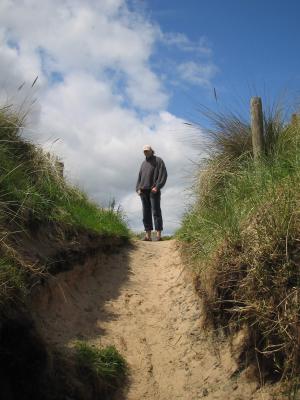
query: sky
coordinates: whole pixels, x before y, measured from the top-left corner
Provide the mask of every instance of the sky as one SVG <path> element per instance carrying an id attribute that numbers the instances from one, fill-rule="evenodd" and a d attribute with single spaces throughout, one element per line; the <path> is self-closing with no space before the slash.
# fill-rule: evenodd
<path id="1" fill-rule="evenodd" d="M 182 216 L 192 201 L 190 192 L 195 166 L 204 154 L 206 120 L 199 110 L 204 106 L 216 111 L 224 110 L 238 112 L 248 117 L 250 96 L 261 95 L 265 105 L 284 98 L 294 111 L 299 104 L 300 70 L 300 51 L 299 1 L 259 0 L 73 0 L 0 0 L 0 105 L 13 104 L 17 109 L 28 112 L 27 122 L 21 134 L 57 155 L 65 162 L 65 174 L 68 180 L 84 189 L 94 201 L 105 207 L 114 199 L 121 207 L 131 228 L 136 231 L 143 231 L 140 200 L 134 190 L 140 164 L 144 159 L 142 148 L 144 144 L 150 144 L 165 162 L 169 175 L 167 183 L 162 192 L 162 208 L 165 233 L 172 233 L 179 227 Z M 196 128 L 189 128 L 185 122 L 193 122 Z M 37 76 L 36 85 L 30 87 Z"/>

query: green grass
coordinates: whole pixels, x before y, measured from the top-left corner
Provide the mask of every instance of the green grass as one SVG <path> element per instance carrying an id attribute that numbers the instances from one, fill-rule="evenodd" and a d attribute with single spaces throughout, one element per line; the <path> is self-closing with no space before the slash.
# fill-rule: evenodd
<path id="1" fill-rule="evenodd" d="M 300 182 L 299 167 L 298 159 L 294 158 L 295 163 L 291 166 L 291 159 L 288 166 L 276 161 L 272 163 L 264 162 L 258 168 L 254 167 L 252 160 L 245 162 L 233 172 L 228 173 L 220 171 L 224 180 L 221 185 L 219 181 L 211 189 L 210 194 L 204 194 L 202 199 L 201 194 L 197 204 L 184 218 L 182 227 L 177 234 L 180 239 L 192 242 L 200 241 L 198 248 L 196 249 L 197 257 L 206 257 L 214 251 L 224 240 L 235 241 L 241 237 L 245 222 L 249 221 L 261 207 L 275 200 L 275 204 L 270 204 L 270 213 L 276 207 L 282 228 L 277 225 L 277 230 L 281 228 L 281 235 L 286 231 L 291 211 L 291 207 L 295 206 L 294 201 L 296 200 Z M 219 173 L 215 168 L 214 173 Z"/>
<path id="2" fill-rule="evenodd" d="M 125 237 L 129 238 L 129 232 L 122 213 L 104 209 L 91 201 L 80 189 L 72 187 L 60 175 L 56 167 L 56 160 L 54 156 L 49 157 L 39 148 L 22 138 L 18 127 L 22 124 L 22 119 L 5 109 L 0 111 L 0 157 L 1 161 L 0 172 L 0 212 L 3 219 L 14 220 L 21 224 L 30 215 L 34 219 L 65 222 L 70 224 L 89 229 L 101 233 Z"/>
<path id="3" fill-rule="evenodd" d="M 209 157 L 202 161 L 201 168 L 197 174 L 194 187 L 196 198 L 196 202 L 184 216 L 181 227 L 177 233 L 177 238 L 183 243 L 183 252 L 194 267 L 197 277 L 198 287 L 205 300 L 207 319 L 216 327 L 223 327 L 228 333 L 246 324 L 252 333 L 252 346 L 257 349 L 257 356 L 263 364 L 268 360 L 268 370 L 281 376 L 291 376 L 299 370 L 299 358 L 295 356 L 297 340 L 295 326 L 300 310 L 297 298 L 300 287 L 299 259 L 300 249 L 300 125 L 285 124 L 276 112 L 265 120 L 266 151 L 260 162 L 254 162 L 249 142 L 250 131 L 244 121 L 238 122 L 238 118 L 220 116 L 210 144 Z M 219 124 L 223 117 L 226 123 Z"/>
<path id="4" fill-rule="evenodd" d="M 129 230 L 126 224 L 123 216 L 121 212 L 110 209 L 105 209 L 101 208 L 96 204 L 88 200 L 84 194 L 80 193 L 77 196 L 64 204 L 63 209 L 67 212 L 71 223 L 88 228 L 96 232 L 99 232 L 111 235 L 115 235 L 127 238 L 129 237 Z M 68 219 L 67 215 L 58 217 L 58 219 Z"/>
<path id="5" fill-rule="evenodd" d="M 28 293 L 28 289 L 26 283 L 26 279 L 27 279 L 25 271 L 21 268 L 12 260 L 5 258 L 0 258 L 0 283 L 1 287 L 0 292 L 0 306 L 17 297 L 21 300 L 25 299 L 25 298 Z"/>
<path id="6" fill-rule="evenodd" d="M 124 379 L 126 374 L 127 368 L 126 363 L 124 359 L 118 352 L 114 346 L 109 346 L 105 348 L 97 348 L 86 343 L 80 341 L 75 344 L 76 356 L 80 366 L 86 370 L 90 371 L 90 373 L 94 374 L 103 381 L 109 385 L 114 387 L 122 380 Z"/>

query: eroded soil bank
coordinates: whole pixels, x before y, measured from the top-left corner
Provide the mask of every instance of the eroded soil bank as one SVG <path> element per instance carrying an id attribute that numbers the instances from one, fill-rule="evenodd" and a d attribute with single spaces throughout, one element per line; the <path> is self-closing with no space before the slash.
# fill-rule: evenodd
<path id="1" fill-rule="evenodd" d="M 215 343 L 203 328 L 202 321 L 201 301 L 194 291 L 192 280 L 182 263 L 174 241 L 163 242 L 135 242 L 133 246 L 121 249 L 119 253 L 114 255 L 101 255 L 86 261 L 86 265 L 79 265 L 72 270 L 60 274 L 53 278 L 46 288 L 40 288 L 33 298 L 33 305 L 36 316 L 47 339 L 59 345 L 71 345 L 75 340 L 84 339 L 97 346 L 114 344 L 128 362 L 130 372 L 128 388 L 115 397 L 119 400 L 169 400 L 173 399 L 194 400 L 202 398 L 211 399 L 270 399 L 268 388 L 258 389 L 258 384 L 250 380 L 251 372 L 249 368 L 239 373 L 237 361 L 239 357 L 240 337 L 236 338 L 232 358 L 229 343 Z"/>

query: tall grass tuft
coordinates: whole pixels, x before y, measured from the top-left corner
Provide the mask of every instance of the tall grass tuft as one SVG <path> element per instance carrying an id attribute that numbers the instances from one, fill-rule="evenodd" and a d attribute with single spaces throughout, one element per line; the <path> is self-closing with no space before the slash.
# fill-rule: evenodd
<path id="1" fill-rule="evenodd" d="M 109 386 L 113 387 L 117 386 L 119 382 L 125 378 L 127 368 L 125 360 L 118 352 L 114 346 L 109 346 L 105 348 L 97 348 L 88 344 L 85 342 L 80 341 L 75 344 L 76 356 L 80 367 L 89 373 L 97 376 L 101 381 L 106 383 Z"/>
<path id="2" fill-rule="evenodd" d="M 269 114 L 265 113 L 264 129 L 266 146 L 265 155 L 259 163 L 254 163 L 251 145 L 250 127 L 247 122 L 234 115 L 209 114 L 215 127 L 206 132 L 210 138 L 209 156 L 202 160 L 200 169 L 196 174 L 194 187 L 196 202 L 183 218 L 182 225 L 177 234 L 183 245 L 183 252 L 193 264 L 197 275 L 197 286 L 205 301 L 207 315 L 207 319 L 216 328 L 222 327 L 228 334 L 246 325 L 249 331 L 249 341 L 252 347 L 252 357 L 259 360 L 260 366 L 269 376 L 290 377 L 299 373 L 299 326 L 300 237 L 300 125 L 287 123 L 283 120 L 281 111 L 276 109 Z"/>

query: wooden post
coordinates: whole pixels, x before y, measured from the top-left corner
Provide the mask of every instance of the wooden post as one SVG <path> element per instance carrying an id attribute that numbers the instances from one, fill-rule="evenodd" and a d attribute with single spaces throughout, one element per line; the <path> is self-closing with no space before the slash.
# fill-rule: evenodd
<path id="1" fill-rule="evenodd" d="M 263 125 L 263 121 L 262 102 L 260 97 L 252 97 L 251 100 L 251 124 L 252 140 L 254 159 L 256 160 L 262 156 L 264 152 L 264 140 Z"/>

